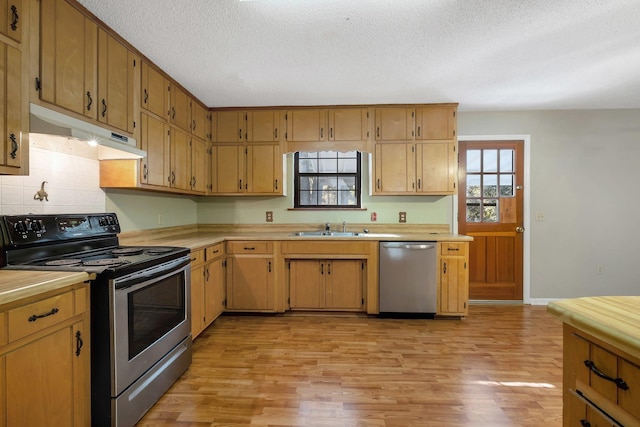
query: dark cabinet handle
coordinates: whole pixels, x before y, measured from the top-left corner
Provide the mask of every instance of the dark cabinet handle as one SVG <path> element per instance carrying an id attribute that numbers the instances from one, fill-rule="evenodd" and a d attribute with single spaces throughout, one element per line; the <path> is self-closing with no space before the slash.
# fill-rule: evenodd
<path id="1" fill-rule="evenodd" d="M 330 138 L 333 138 L 333 128 L 330 128 Z"/>
<path id="2" fill-rule="evenodd" d="M 323 134 L 323 128 L 320 128 L 320 137 L 323 138 L 324 137 Z"/>
<path id="3" fill-rule="evenodd" d="M 174 184 L 175 184 L 175 173 L 173 170 L 171 173 L 171 183 Z"/>
<path id="4" fill-rule="evenodd" d="M 580 421 L 580 425 L 583 427 L 591 427 L 591 424 L 585 419 L 581 419 Z"/>
<path id="5" fill-rule="evenodd" d="M 53 308 L 52 310 L 44 314 L 39 315 L 35 315 L 35 314 L 29 317 L 28 320 L 30 322 L 34 322 L 41 318 L 47 317 L 53 315 L 54 315 L 59 312 L 59 309 L 57 308 Z"/>
<path id="6" fill-rule="evenodd" d="M 41 89 L 41 82 L 38 76 L 37 78 L 36 76 L 35 81 L 35 90 L 39 92 Z"/>
<path id="7" fill-rule="evenodd" d="M 86 94 L 88 102 L 87 107 L 87 111 L 90 111 L 92 106 L 93 101 L 92 98 L 90 91 L 87 91 Z"/>
<path id="8" fill-rule="evenodd" d="M 171 117 L 173 121 L 175 118 L 176 112 L 174 107 L 172 107 L 171 110 L 172 114 L 171 112 L 172 117 Z"/>
<path id="9" fill-rule="evenodd" d="M 447 266 L 446 261 L 443 265 L 443 273 L 445 273 L 446 275 L 447 270 Z"/>
<path id="10" fill-rule="evenodd" d="M 380 179 L 377 179 L 377 188 L 379 189 L 381 188 L 381 184 Z"/>
<path id="11" fill-rule="evenodd" d="M 331 275 L 331 262 L 327 263 L 327 274 L 330 275 Z"/>
<path id="12" fill-rule="evenodd" d="M 77 331 L 75 335 L 76 339 L 76 353 L 75 351 L 76 356 L 79 356 L 81 352 L 82 346 L 83 348 L 83 340 L 81 335 L 82 335 L 80 331 Z"/>
<path id="13" fill-rule="evenodd" d="M 144 104 L 147 104 L 148 100 L 148 92 L 146 88 L 144 90 L 144 101 L 143 99 Z"/>
<path id="14" fill-rule="evenodd" d="M 421 136 L 421 128 L 422 127 L 418 126 L 417 131 L 417 136 Z"/>
<path id="15" fill-rule="evenodd" d="M 103 118 L 104 116 L 105 118 L 107 111 L 107 104 L 105 99 L 103 97 L 102 102 L 103 109 L 101 114 Z"/>
<path id="16" fill-rule="evenodd" d="M 238 135 L 239 140 L 243 139 L 242 138 L 242 130 L 240 129 L 239 128 Z"/>
<path id="17" fill-rule="evenodd" d="M 195 131 L 196 129 L 196 122 L 194 119 L 192 122 L 192 131 Z"/>
<path id="18" fill-rule="evenodd" d="M 148 168 L 146 164 L 144 164 L 143 167 L 143 178 L 146 180 L 148 176 Z"/>
<path id="19" fill-rule="evenodd" d="M 421 189 L 421 180 L 419 177 L 418 182 L 418 189 Z"/>
<path id="20" fill-rule="evenodd" d="M 19 148 L 16 138 L 16 135 L 12 132 L 9 137 L 11 141 L 12 150 L 10 153 L 10 157 L 15 160 L 17 156 L 17 152 Z"/>
<path id="21" fill-rule="evenodd" d="M 277 139 L 278 137 L 278 130 L 276 127 L 274 130 L 274 138 Z"/>
<path id="22" fill-rule="evenodd" d="M 597 376 L 605 380 L 615 383 L 617 387 L 623 390 L 627 390 L 630 388 L 625 381 L 621 378 L 614 378 L 607 375 L 601 371 L 596 367 L 594 362 L 590 360 L 585 360 L 584 363 L 587 368 Z"/>
<path id="23" fill-rule="evenodd" d="M 377 127 L 377 137 L 380 137 L 380 127 Z"/>
<path id="24" fill-rule="evenodd" d="M 15 31 L 17 30 L 17 26 L 19 19 L 18 11 L 16 6 L 14 5 L 11 6 L 12 17 L 12 21 L 10 25 L 11 29 L 11 30 Z"/>
<path id="25" fill-rule="evenodd" d="M 278 179 L 276 179 L 275 182 L 275 190 L 278 190 Z"/>
<path id="26" fill-rule="evenodd" d="M 244 247 L 244 250 L 255 250 L 255 247 Z"/>
<path id="27" fill-rule="evenodd" d="M 271 269 L 271 261 L 269 261 L 268 264 L 268 272 L 269 272 L 273 271 Z"/>
<path id="28" fill-rule="evenodd" d="M 239 182 L 239 189 L 241 192 L 242 188 L 242 179 L 240 179 Z"/>
<path id="29" fill-rule="evenodd" d="M 459 251 L 459 248 L 447 248 L 447 251 Z"/>
<path id="30" fill-rule="evenodd" d="M 321 275 L 324 275 L 324 264 L 322 263 L 320 264 L 321 268 Z"/>

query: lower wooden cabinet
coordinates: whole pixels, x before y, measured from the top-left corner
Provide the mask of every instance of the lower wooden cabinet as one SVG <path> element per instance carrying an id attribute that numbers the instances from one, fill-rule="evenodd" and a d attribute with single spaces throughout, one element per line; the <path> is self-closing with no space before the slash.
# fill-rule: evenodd
<path id="1" fill-rule="evenodd" d="M 8 334 L 0 333 L 0 419 L 0 426 L 57 426 L 61 427 L 90 425 L 90 349 L 89 284 L 78 284 L 58 294 L 0 311 L 0 327 L 7 326 Z"/>
<path id="2" fill-rule="evenodd" d="M 226 309 L 230 311 L 255 311 L 272 312 L 276 311 L 275 288 L 274 274 L 275 270 L 273 247 L 273 242 L 259 241 L 232 241 L 227 243 L 227 266 L 226 270 L 227 290 L 227 299 Z"/>
<path id="3" fill-rule="evenodd" d="M 563 421 L 564 426 L 635 426 L 640 424 L 640 361 L 572 326 L 565 324 L 563 334 L 563 394 L 564 398 Z"/>
<path id="4" fill-rule="evenodd" d="M 438 244 L 439 248 L 438 254 L 439 266 L 437 283 L 439 284 L 438 291 L 437 314 L 443 316 L 466 316 L 468 313 L 468 243 L 464 242 L 443 242 Z"/>
<path id="5" fill-rule="evenodd" d="M 306 260 L 289 260 L 290 309 L 320 310 L 364 311 L 363 284 L 363 273 L 365 269 L 365 262 L 361 260 L 316 260 L 312 259 Z"/>
<path id="6" fill-rule="evenodd" d="M 209 247 L 192 252 L 191 275 L 191 308 L 192 338 L 194 339 L 218 317 L 224 310 L 225 291 L 224 268 L 224 243 L 220 243 Z"/>

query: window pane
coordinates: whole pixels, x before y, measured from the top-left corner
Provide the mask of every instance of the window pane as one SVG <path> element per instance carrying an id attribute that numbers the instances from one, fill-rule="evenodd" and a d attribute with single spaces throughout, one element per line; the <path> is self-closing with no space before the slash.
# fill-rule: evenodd
<path id="1" fill-rule="evenodd" d="M 467 206 L 466 221 L 469 222 L 481 222 L 481 216 L 480 199 L 467 199 L 466 208 Z"/>
<path id="2" fill-rule="evenodd" d="M 513 175 L 509 174 L 501 174 L 499 180 L 500 178 L 500 197 L 514 197 Z"/>
<path id="3" fill-rule="evenodd" d="M 352 206 L 357 205 L 357 200 L 355 191 L 340 191 L 338 192 L 339 200 L 339 204 L 342 205 L 347 205 Z"/>
<path id="4" fill-rule="evenodd" d="M 337 176 L 332 176 L 334 177 L 318 177 L 318 186 L 319 190 L 337 190 L 338 187 L 337 182 Z"/>
<path id="5" fill-rule="evenodd" d="M 352 151 L 348 152 L 338 152 L 338 157 L 341 158 L 357 158 L 357 151 Z"/>
<path id="6" fill-rule="evenodd" d="M 305 159 L 299 159 L 298 163 L 299 167 L 299 172 L 302 173 L 317 173 L 317 159 L 313 158 L 307 158 Z"/>
<path id="7" fill-rule="evenodd" d="M 500 172 L 514 172 L 513 166 L 514 150 L 510 149 L 506 150 L 502 149 L 504 150 L 500 150 Z"/>
<path id="8" fill-rule="evenodd" d="M 322 190 L 320 193 L 320 205 L 337 205 L 337 193 L 339 193 L 335 190 Z"/>
<path id="9" fill-rule="evenodd" d="M 340 177 L 338 183 L 339 181 L 339 184 L 338 189 L 342 191 L 345 190 L 355 190 L 356 188 L 356 177 Z"/>
<path id="10" fill-rule="evenodd" d="M 498 197 L 497 186 L 497 175 L 483 175 L 483 197 Z"/>
<path id="11" fill-rule="evenodd" d="M 497 150 L 492 149 L 490 150 L 483 150 L 483 172 L 497 172 Z"/>
<path id="12" fill-rule="evenodd" d="M 467 175 L 467 182 L 466 186 L 467 190 L 467 197 L 481 197 L 480 190 L 480 181 L 481 175 Z"/>
<path id="13" fill-rule="evenodd" d="M 481 172 L 480 162 L 481 150 L 467 150 L 467 172 Z"/>
<path id="14" fill-rule="evenodd" d="M 336 173 L 337 171 L 337 159 L 320 159 L 319 162 L 319 172 L 324 173 Z"/>
<path id="15" fill-rule="evenodd" d="M 338 172 L 343 173 L 356 173 L 357 171 L 357 159 L 353 158 L 355 159 L 339 159 L 338 162 Z"/>
<path id="16" fill-rule="evenodd" d="M 499 210 L 498 209 L 498 199 L 484 199 L 483 202 L 483 215 L 482 222 L 499 222 L 498 214 Z"/>

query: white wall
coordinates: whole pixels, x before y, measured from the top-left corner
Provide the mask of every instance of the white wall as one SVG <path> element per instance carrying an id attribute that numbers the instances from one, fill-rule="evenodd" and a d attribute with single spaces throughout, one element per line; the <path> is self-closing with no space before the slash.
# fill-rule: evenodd
<path id="1" fill-rule="evenodd" d="M 530 236 L 531 248 L 531 299 L 548 299 L 597 295 L 640 295 L 640 288 L 635 270 L 640 260 L 636 247 L 640 232 L 637 227 L 637 215 L 640 210 L 638 185 L 640 181 L 640 110 L 579 111 L 481 112 L 460 112 L 458 118 L 458 133 L 463 135 L 531 134 L 531 206 L 525 207 L 531 214 Z M 536 212 L 544 213 L 544 222 L 535 222 Z M 598 265 L 603 270 L 598 274 Z"/>

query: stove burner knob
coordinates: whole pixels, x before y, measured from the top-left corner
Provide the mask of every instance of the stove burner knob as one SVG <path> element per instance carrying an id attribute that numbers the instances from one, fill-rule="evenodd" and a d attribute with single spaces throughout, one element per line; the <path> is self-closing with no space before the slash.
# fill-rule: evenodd
<path id="1" fill-rule="evenodd" d="M 44 227 L 42 221 L 40 220 L 36 220 L 31 223 L 31 230 L 38 232 L 43 231 Z"/>
<path id="2" fill-rule="evenodd" d="M 28 228 L 25 222 L 23 221 L 17 221 L 14 225 L 14 229 L 19 233 L 23 234 L 27 232 L 28 230 Z"/>

